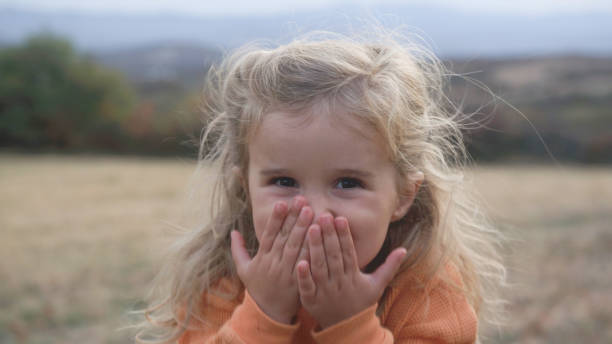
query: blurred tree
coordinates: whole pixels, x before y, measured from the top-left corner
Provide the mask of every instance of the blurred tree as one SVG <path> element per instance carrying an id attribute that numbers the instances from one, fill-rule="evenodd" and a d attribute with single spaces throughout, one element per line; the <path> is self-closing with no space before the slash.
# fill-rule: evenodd
<path id="1" fill-rule="evenodd" d="M 135 102 L 133 92 L 120 73 L 105 68 L 94 63 L 90 58 L 76 53 L 69 41 L 50 34 L 44 33 L 33 36 L 20 46 L 4 48 L 0 51 L 0 145 L 9 146 L 73 148 L 91 147 L 112 148 L 120 143 L 122 123 L 129 117 Z"/>

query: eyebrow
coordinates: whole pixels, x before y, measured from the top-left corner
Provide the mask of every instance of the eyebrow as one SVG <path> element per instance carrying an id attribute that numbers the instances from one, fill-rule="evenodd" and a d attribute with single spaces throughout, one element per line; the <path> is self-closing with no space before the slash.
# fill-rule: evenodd
<path id="1" fill-rule="evenodd" d="M 334 173 L 342 175 L 346 175 L 358 177 L 365 178 L 371 177 L 374 174 L 368 171 L 353 169 L 336 169 L 335 168 Z"/>
<path id="2" fill-rule="evenodd" d="M 346 168 L 341 169 L 336 169 L 332 170 L 334 174 L 351 176 L 363 178 L 367 178 L 372 177 L 373 173 L 363 170 L 354 169 Z M 286 175 L 291 175 L 290 170 L 281 168 L 272 168 L 270 169 L 264 169 L 260 171 L 260 174 L 265 176 Z"/>
<path id="3" fill-rule="evenodd" d="M 280 168 L 274 168 L 270 169 L 265 169 L 260 171 L 260 174 L 266 176 L 281 175 L 285 175 L 289 174 L 289 170 Z"/>

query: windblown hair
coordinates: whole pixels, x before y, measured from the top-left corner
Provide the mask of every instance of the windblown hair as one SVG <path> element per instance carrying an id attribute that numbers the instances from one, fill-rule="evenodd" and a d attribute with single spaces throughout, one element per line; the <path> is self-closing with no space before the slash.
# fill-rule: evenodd
<path id="1" fill-rule="evenodd" d="M 187 327 L 190 320 L 201 319 L 205 291 L 215 293 L 214 283 L 223 277 L 238 281 L 230 249 L 230 230 L 235 229 L 241 233 L 251 254 L 258 250 L 244 175 L 249 167 L 248 149 L 249 139 L 267 113 L 278 110 L 332 116 L 335 108 L 340 108 L 371 126 L 384 139 L 390 157 L 403 181 L 409 182 L 421 171 L 425 177 L 405 218 L 390 225 L 383 248 L 366 269 L 374 270 L 393 249 L 403 245 L 409 254 L 401 269 L 420 269 L 430 278 L 437 274 L 462 291 L 481 319 L 495 323 L 501 302 L 497 290 L 505 282 L 505 270 L 498 252 L 501 241 L 498 231 L 490 224 L 466 180 L 464 173 L 471 162 L 465 149 L 461 130 L 469 116 L 462 114 L 445 95 L 445 85 L 450 74 L 436 57 L 426 49 L 388 33 L 376 35 L 375 40 L 350 38 L 330 33 L 315 33 L 271 49 L 250 45 L 237 51 L 209 71 L 203 99 L 203 111 L 206 119 L 192 191 L 197 202 L 207 195 L 205 174 L 214 169 L 216 176 L 208 220 L 193 227 L 173 248 L 173 254 L 156 279 L 157 298 L 152 297 L 150 307 L 145 311 L 146 319 L 137 338 L 139 342 L 164 343 L 176 340 Z M 456 283 L 439 267 L 451 263 L 460 274 L 463 283 Z M 313 111 L 321 107 L 329 111 Z"/>

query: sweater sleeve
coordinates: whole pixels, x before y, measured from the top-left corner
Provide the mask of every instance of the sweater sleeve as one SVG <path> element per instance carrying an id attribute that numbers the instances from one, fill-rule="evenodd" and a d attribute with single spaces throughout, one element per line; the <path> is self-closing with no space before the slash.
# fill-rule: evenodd
<path id="1" fill-rule="evenodd" d="M 466 300 L 464 296 L 441 285 L 433 290 L 426 302 L 420 302 L 420 305 L 400 330 L 396 337 L 396 343 L 409 344 L 440 343 L 459 343 L 464 344 L 476 342 L 477 336 L 477 318 L 473 309 Z"/>
<path id="2" fill-rule="evenodd" d="M 421 290 L 410 287 L 410 279 L 404 279 L 404 283 L 393 289 L 385 302 L 387 308 L 382 322 L 376 314 L 376 304 L 350 318 L 343 321 L 322 331 L 312 333 L 313 337 L 318 344 L 344 343 L 409 344 L 474 343 L 477 338 L 477 317 L 472 307 L 468 302 L 464 294 L 437 278 L 432 281 L 425 293 Z M 461 285 L 461 277 L 451 268 L 447 268 L 452 280 Z"/>
<path id="3" fill-rule="evenodd" d="M 262 312 L 246 291 L 243 301 L 233 309 L 231 302 L 215 296 L 209 296 L 207 306 L 204 312 L 204 319 L 192 325 L 179 339 L 178 344 L 210 344 L 217 343 L 240 344 L 255 344 L 259 343 L 282 344 L 291 343 L 299 324 L 286 325 L 275 321 Z"/>
<path id="4" fill-rule="evenodd" d="M 397 296 L 388 314 L 387 324 L 394 329 L 395 343 L 408 344 L 441 343 L 455 343 L 460 344 L 475 343 L 477 339 L 478 327 L 478 321 L 475 311 L 466 298 L 465 294 L 440 278 L 434 278 L 425 292 L 417 292 L 409 288 L 403 291 L 396 290 Z M 445 268 L 453 282 L 459 286 L 463 285 L 460 275 L 452 265 L 447 265 Z"/>
<path id="5" fill-rule="evenodd" d="M 393 336 L 389 330 L 381 326 L 379 319 L 375 314 L 377 305 L 375 304 L 350 318 L 343 321 L 319 332 L 313 331 L 312 335 L 316 342 L 320 344 L 345 344 L 364 343 L 389 344 L 393 343 Z"/>

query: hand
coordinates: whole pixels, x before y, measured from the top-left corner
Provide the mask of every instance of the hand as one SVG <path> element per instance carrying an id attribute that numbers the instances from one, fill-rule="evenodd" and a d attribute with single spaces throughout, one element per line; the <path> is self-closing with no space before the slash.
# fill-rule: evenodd
<path id="1" fill-rule="evenodd" d="M 310 227 L 308 233 L 308 240 L 310 255 L 310 264 L 305 260 L 298 261 L 298 282 L 301 301 L 303 306 L 317 321 L 323 329 L 333 325 L 356 314 L 373 305 L 377 302 L 399 268 L 406 253 L 405 248 L 399 248 L 391 252 L 384 263 L 373 274 L 366 274 L 360 271 L 354 246 L 347 219 L 342 217 L 334 219 L 330 214 L 321 216 L 320 225 L 315 224 Z"/>
<path id="2" fill-rule="evenodd" d="M 231 232 L 231 249 L 238 275 L 253 299 L 268 316 L 279 322 L 290 324 L 299 307 L 299 297 L 296 279 L 294 272 L 298 261 L 307 258 L 308 251 L 302 247 L 305 240 L 305 234 L 312 221 L 313 215 L 312 209 L 306 205 L 306 200 L 299 196 L 294 199 L 290 210 L 285 202 L 277 202 L 262 234 L 258 251 L 252 260 L 245 248 L 243 237 L 236 231 Z"/>

